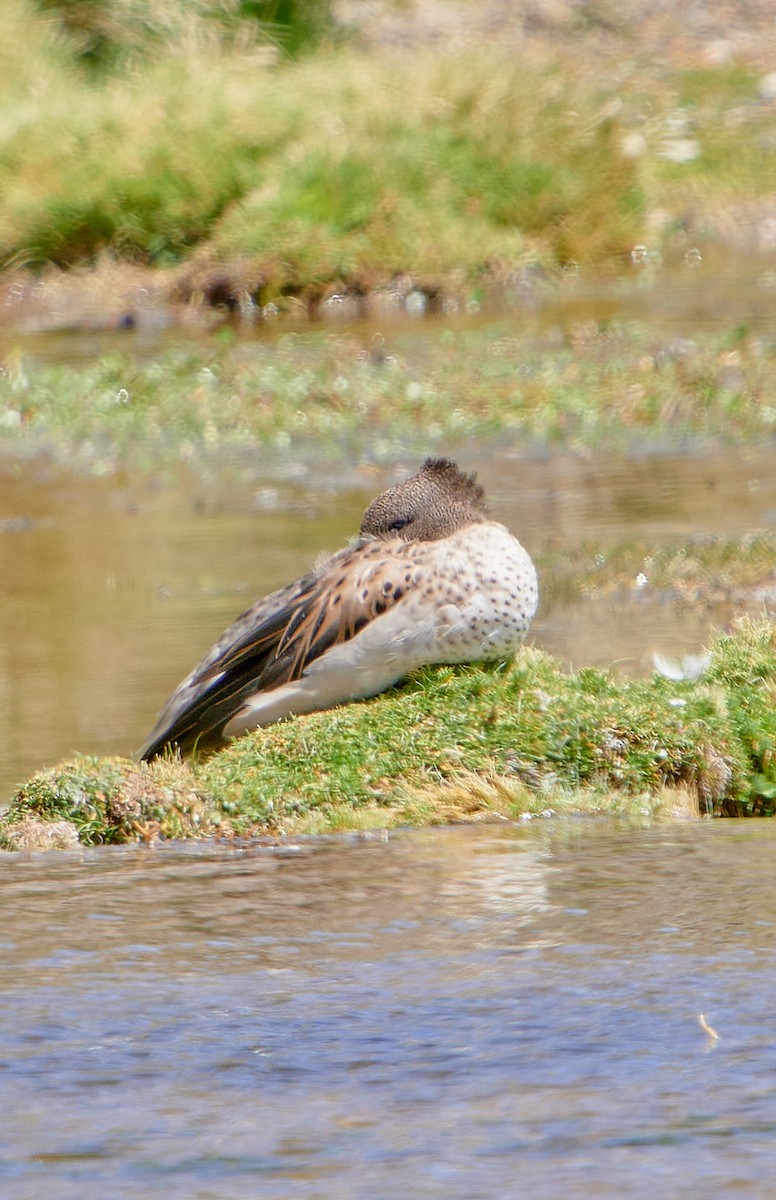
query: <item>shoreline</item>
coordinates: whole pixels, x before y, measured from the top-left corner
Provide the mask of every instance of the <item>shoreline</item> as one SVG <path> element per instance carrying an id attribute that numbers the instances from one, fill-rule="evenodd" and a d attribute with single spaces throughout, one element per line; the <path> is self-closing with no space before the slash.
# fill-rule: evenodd
<path id="1" fill-rule="evenodd" d="M 19 790 L 0 820 L 0 847 L 13 851 L 175 839 L 271 837 L 489 819 L 512 820 L 549 812 L 611 814 L 643 820 L 661 815 L 770 816 L 776 811 L 776 779 L 771 748 L 776 741 L 776 624 L 741 618 L 731 634 L 718 635 L 699 674 L 677 680 L 655 672 L 650 678 L 622 681 L 601 670 L 564 671 L 554 658 L 528 645 L 512 663 L 424 669 L 376 698 L 293 719 L 244 735 L 202 761 L 165 757 L 146 764 L 118 758 L 76 757 L 35 775 Z"/>

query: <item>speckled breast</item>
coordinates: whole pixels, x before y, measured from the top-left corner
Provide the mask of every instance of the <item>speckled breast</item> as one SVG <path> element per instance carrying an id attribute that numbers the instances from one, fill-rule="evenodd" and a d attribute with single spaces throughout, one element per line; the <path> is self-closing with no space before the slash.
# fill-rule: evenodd
<path id="1" fill-rule="evenodd" d="M 418 607 L 434 611 L 433 660 L 449 662 L 492 659 L 512 654 L 523 639 L 536 612 L 538 601 L 538 588 L 536 572 L 529 554 L 505 527 L 492 521 L 473 525 L 440 543 L 427 545 L 428 557 L 426 567 L 430 569 L 417 596 Z"/>

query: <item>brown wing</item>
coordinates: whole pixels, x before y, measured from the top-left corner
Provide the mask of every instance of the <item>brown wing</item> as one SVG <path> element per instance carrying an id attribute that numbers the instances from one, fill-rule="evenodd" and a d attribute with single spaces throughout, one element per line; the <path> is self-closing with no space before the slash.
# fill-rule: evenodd
<path id="1" fill-rule="evenodd" d="M 300 677 L 307 666 L 333 645 L 350 639 L 370 622 L 396 604 L 414 584 L 416 572 L 412 544 L 393 539 L 389 542 L 369 542 L 341 552 L 325 562 L 323 568 L 268 596 L 246 611 L 224 634 L 169 699 L 139 756 L 150 760 L 167 746 L 176 745 L 185 753 L 219 744 L 222 730 L 251 694 L 271 690 Z"/>

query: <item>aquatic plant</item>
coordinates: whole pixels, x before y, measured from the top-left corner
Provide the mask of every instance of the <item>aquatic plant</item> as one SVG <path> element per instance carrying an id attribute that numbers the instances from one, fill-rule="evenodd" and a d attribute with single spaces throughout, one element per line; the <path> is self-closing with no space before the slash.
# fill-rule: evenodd
<path id="1" fill-rule="evenodd" d="M 236 341 L 230 334 L 198 345 L 184 342 L 148 361 L 129 353 L 112 353 L 84 364 L 46 365 L 15 351 L 0 370 L 0 448 L 22 454 L 45 452 L 80 469 L 103 474 L 118 469 L 194 464 L 199 469 L 262 446 L 278 455 L 380 460 L 452 448 L 473 438 L 506 437 L 521 445 L 556 443 L 571 448 L 641 442 L 645 436 L 677 440 L 690 435 L 730 438 L 773 437 L 776 413 L 769 394 L 774 349 L 757 337 L 743 335 L 732 350 L 730 333 L 700 333 L 680 348 L 639 323 L 587 323 L 559 340 L 554 331 L 517 336 L 507 322 L 471 328 L 428 329 L 420 354 L 412 354 L 412 338 L 394 325 L 374 344 L 368 328 L 362 336 L 329 330 L 282 336 L 271 343 Z"/>

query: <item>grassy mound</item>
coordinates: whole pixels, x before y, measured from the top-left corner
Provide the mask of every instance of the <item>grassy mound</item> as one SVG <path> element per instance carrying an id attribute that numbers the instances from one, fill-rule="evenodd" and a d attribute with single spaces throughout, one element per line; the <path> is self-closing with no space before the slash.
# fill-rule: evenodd
<path id="1" fill-rule="evenodd" d="M 208 282 L 202 272 L 228 264 L 231 288 L 261 305 L 287 293 L 345 286 L 357 293 L 409 271 L 430 291 L 452 273 L 473 283 L 484 274 L 507 275 L 526 262 L 587 263 L 629 254 L 638 243 L 689 230 L 697 237 L 721 213 L 771 197 L 772 175 L 763 147 L 772 144 L 776 114 L 761 97 L 758 70 L 734 60 L 703 67 L 641 58 L 629 37 L 602 71 L 599 40 L 580 29 L 571 41 L 528 54 L 496 37 L 458 50 L 411 47 L 399 56 L 324 35 L 332 26 L 327 5 L 164 0 L 161 4 L 112 0 L 109 4 L 6 0 L 0 14 L 0 264 L 70 266 L 103 255 L 159 266 L 187 261 L 193 270 L 179 285 L 191 295 Z M 277 52 L 262 11 L 298 10 L 299 19 L 284 26 L 292 42 L 319 46 L 299 60 Z"/>
<path id="2" fill-rule="evenodd" d="M 676 681 L 657 674 L 646 680 L 619 681 L 607 672 L 589 669 L 567 674 L 550 656 L 528 647 L 510 664 L 427 669 L 375 700 L 291 720 L 245 736 L 203 761 L 160 760 L 144 765 L 121 759 L 76 758 L 35 776 L 17 793 L 0 827 L 0 839 L 6 849 L 123 842 L 141 839 L 271 835 L 405 824 L 430 824 L 487 815 L 511 819 L 548 810 L 652 814 L 689 803 L 709 815 L 771 815 L 776 805 L 776 626 L 747 620 L 713 642 L 708 668 L 698 681 Z"/>
<path id="3" fill-rule="evenodd" d="M 347 50 L 280 67 L 259 67 L 246 53 L 193 47 L 188 55 L 163 58 L 135 74 L 96 84 L 59 73 L 58 84 L 0 128 L 4 186 L 0 212 L 0 256 L 14 260 L 70 265 L 109 249 L 120 256 L 159 265 L 179 261 L 196 246 L 207 251 L 203 261 L 249 259 L 243 282 L 261 303 L 284 291 L 335 279 L 367 286 L 406 270 L 429 274 L 480 270 L 499 258 L 518 264 L 545 241 L 559 260 L 623 253 L 637 240 L 644 203 L 633 160 L 621 154 L 619 128 L 596 101 L 551 71 L 531 70 L 507 56 L 482 52 L 452 63 L 433 57 L 401 64 L 394 59 L 368 59 Z"/>

